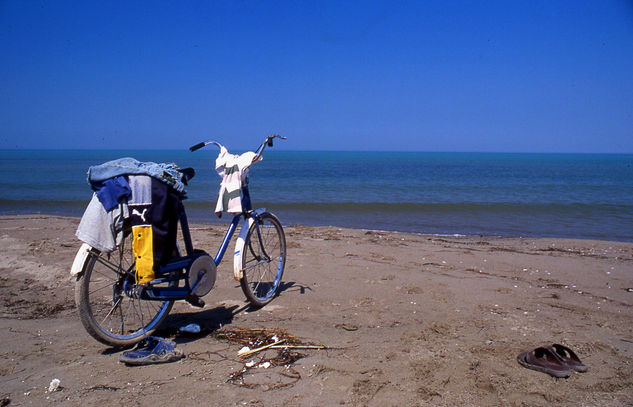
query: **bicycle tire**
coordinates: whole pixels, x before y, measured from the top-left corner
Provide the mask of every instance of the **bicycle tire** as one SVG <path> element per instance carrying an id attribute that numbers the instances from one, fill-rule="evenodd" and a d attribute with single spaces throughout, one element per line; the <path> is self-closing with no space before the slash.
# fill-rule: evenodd
<path id="1" fill-rule="evenodd" d="M 86 258 L 82 271 L 78 276 L 75 287 L 75 300 L 82 325 L 93 338 L 102 343 L 116 348 L 129 347 L 135 344 L 145 337 L 152 334 L 167 316 L 173 305 L 173 301 L 152 301 L 138 298 L 125 292 L 124 284 L 133 284 L 134 266 L 135 264 L 130 235 L 124 243 L 112 252 L 107 254 L 93 249 Z M 179 281 L 174 281 L 165 285 L 177 286 Z"/>
<path id="2" fill-rule="evenodd" d="M 242 252 L 241 263 L 243 275 L 240 281 L 241 287 L 250 304 L 255 307 L 262 307 L 271 301 L 279 292 L 286 261 L 286 242 L 283 228 L 276 216 L 267 212 L 265 212 L 256 217 L 247 234 Z M 258 229 L 261 237 L 261 241 L 258 235 Z"/>

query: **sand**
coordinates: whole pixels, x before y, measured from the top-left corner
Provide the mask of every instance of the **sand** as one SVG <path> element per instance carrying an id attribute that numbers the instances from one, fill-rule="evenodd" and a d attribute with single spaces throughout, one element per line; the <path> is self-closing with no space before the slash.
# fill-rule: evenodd
<path id="1" fill-rule="evenodd" d="M 74 305 L 74 282 L 68 271 L 80 242 L 73 236 L 79 219 L 47 216 L 0 216 L 0 337 L 3 363 L 0 367 L 0 405 L 128 405 L 151 406 L 184 405 L 234 406 L 616 406 L 633 405 L 633 243 L 561 239 L 470 237 L 444 237 L 320 227 L 287 226 L 288 258 L 282 294 L 261 311 L 247 308 L 242 291 L 232 277 L 231 256 L 219 266 L 216 287 L 204 298 L 207 304 L 201 311 L 178 302 L 158 334 L 174 339 L 188 357 L 175 363 L 130 368 L 118 362 L 119 351 L 96 342 L 83 330 Z M 282 330 L 304 342 L 329 348 L 301 350 L 297 360 L 258 368 L 261 362 L 278 360 L 279 350 L 267 350 L 243 361 L 237 355 L 241 344 L 227 340 L 222 333 L 259 328 Z M 520 366 L 515 359 L 522 350 L 559 342 L 573 348 L 590 370 L 561 380 Z M 197 224 L 192 227 L 196 246 L 214 253 L 222 235 L 222 226 Z M 178 327 L 197 322 L 203 329 L 198 335 L 178 334 Z M 54 378 L 61 382 L 56 391 L 47 391 Z M 254 360 L 255 366 L 244 371 L 244 363 Z"/>

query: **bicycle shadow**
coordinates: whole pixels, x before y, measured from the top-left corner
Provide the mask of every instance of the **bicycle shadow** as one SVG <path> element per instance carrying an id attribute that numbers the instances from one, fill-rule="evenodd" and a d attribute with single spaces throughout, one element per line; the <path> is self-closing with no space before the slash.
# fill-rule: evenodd
<path id="1" fill-rule="evenodd" d="M 254 307 L 250 303 L 246 302 L 242 305 L 220 306 L 209 309 L 204 309 L 198 312 L 178 312 L 169 315 L 154 335 L 174 337 L 177 343 L 187 343 L 212 335 L 221 328 L 231 324 L 236 316 L 242 313 L 255 313 L 265 308 Z M 287 292 L 298 292 L 303 295 L 308 291 L 312 291 L 312 288 L 293 282 L 282 282 L 279 289 L 277 296 L 278 297 Z M 191 333 L 181 332 L 180 328 L 190 324 L 197 324 L 200 328 L 200 333 Z"/>
<path id="2" fill-rule="evenodd" d="M 257 312 L 265 308 L 254 307 L 245 301 L 244 305 L 219 306 L 198 311 L 192 310 L 188 312 L 176 312 L 169 314 L 159 327 L 152 335 L 165 338 L 172 338 L 178 344 L 186 344 L 212 335 L 222 327 L 232 324 L 234 317 L 244 312 L 251 313 Z M 285 293 L 297 292 L 302 295 L 309 291 L 313 291 L 310 287 L 294 282 L 282 282 L 279 289 L 277 296 L 278 297 Z M 194 333 L 182 332 L 181 328 L 193 323 L 200 327 L 200 332 Z M 124 349 L 111 347 L 102 351 L 103 356 L 121 352 Z"/>
<path id="3" fill-rule="evenodd" d="M 252 307 L 248 303 L 241 306 L 235 305 L 228 307 L 222 306 L 190 312 L 175 312 L 168 315 L 166 319 L 162 322 L 159 328 L 152 333 L 153 336 L 172 339 L 178 344 L 183 344 L 195 341 L 213 334 L 223 326 L 231 324 L 235 316 L 242 312 L 249 312 Z M 196 333 L 182 332 L 181 328 L 193 323 L 200 327 L 200 332 Z M 100 353 L 104 355 L 109 355 L 118 353 L 126 349 L 125 348 L 115 347 L 108 347 Z"/>
<path id="4" fill-rule="evenodd" d="M 287 291 L 290 292 L 298 291 L 301 295 L 306 294 L 306 291 L 314 291 L 310 287 L 303 285 L 299 284 L 296 282 L 282 282 L 280 285 L 278 296 L 282 293 Z"/>
<path id="5" fill-rule="evenodd" d="M 203 309 L 197 312 L 177 312 L 169 315 L 161 325 L 160 328 L 155 331 L 154 335 L 159 336 L 174 337 L 175 343 L 188 343 L 211 335 L 224 326 L 232 324 L 234 317 L 243 312 L 249 312 L 251 307 L 248 303 L 241 306 L 233 305 L 228 307 L 223 305 L 208 309 Z M 181 331 L 181 328 L 193 323 L 201 328 L 199 333 L 190 333 Z"/>

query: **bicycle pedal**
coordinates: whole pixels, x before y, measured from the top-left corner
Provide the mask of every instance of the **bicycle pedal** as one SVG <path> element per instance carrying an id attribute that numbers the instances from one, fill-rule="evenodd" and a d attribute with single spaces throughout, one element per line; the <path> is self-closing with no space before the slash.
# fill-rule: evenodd
<path id="1" fill-rule="evenodd" d="M 194 295 L 190 295 L 185 298 L 186 302 L 193 306 L 197 308 L 204 308 L 205 304 L 205 302 L 199 297 Z"/>

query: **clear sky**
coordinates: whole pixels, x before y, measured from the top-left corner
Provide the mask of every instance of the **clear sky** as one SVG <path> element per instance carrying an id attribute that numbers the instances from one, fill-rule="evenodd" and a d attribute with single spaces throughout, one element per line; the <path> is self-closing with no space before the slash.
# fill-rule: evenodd
<path id="1" fill-rule="evenodd" d="M 271 1 L 255 0 L 211 1 L 164 1 L 0 0 L 0 148 L 185 148 L 201 140 L 216 139 L 235 149 L 250 148 L 272 132 L 288 136 L 285 149 L 556 152 L 633 152 L 633 0 L 340 1 Z"/>

